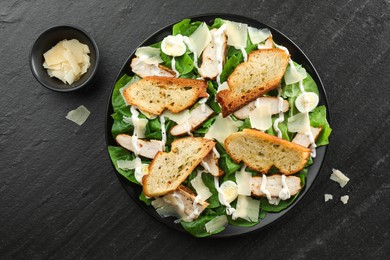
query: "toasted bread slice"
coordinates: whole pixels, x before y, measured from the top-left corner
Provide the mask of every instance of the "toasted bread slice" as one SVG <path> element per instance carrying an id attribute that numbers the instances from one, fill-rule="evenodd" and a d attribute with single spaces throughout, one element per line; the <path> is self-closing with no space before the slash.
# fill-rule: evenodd
<path id="1" fill-rule="evenodd" d="M 273 48 L 274 49 L 265 49 L 252 51 L 248 57 L 248 61 L 239 64 L 227 80 L 230 89 L 220 91 L 217 95 L 217 100 L 220 104 L 222 108 L 222 113 L 224 117 L 236 111 L 247 104 L 271 90 L 276 88 L 280 82 L 286 70 L 290 56 L 281 50 Z"/>
<path id="2" fill-rule="evenodd" d="M 158 152 L 149 167 L 149 174 L 143 177 L 143 190 L 146 196 L 152 197 L 164 195 L 171 191 L 176 190 L 179 186 L 202 160 L 212 149 L 215 145 L 214 141 L 209 139 L 198 137 L 188 137 L 186 138 L 176 139 L 172 144 L 170 153 Z"/>
<path id="3" fill-rule="evenodd" d="M 242 161 L 250 168 L 261 173 L 267 173 L 273 165 L 282 173 L 286 175 L 294 174 L 304 168 L 310 156 L 310 149 L 301 146 L 283 139 L 252 129 L 244 129 L 243 131 L 231 134 L 225 141 L 225 147 L 227 152 L 233 160 L 237 163 Z"/>
<path id="4" fill-rule="evenodd" d="M 268 190 L 272 198 L 273 197 L 279 197 L 279 192 L 281 191 L 282 187 L 282 176 L 277 174 L 275 175 L 267 176 L 266 179 L 266 190 Z M 293 176 L 287 176 L 286 179 L 286 183 L 289 190 L 291 196 L 293 196 L 297 194 L 302 188 L 301 180 L 299 177 Z M 262 176 L 254 176 L 251 180 L 251 192 L 253 196 L 262 197 L 266 196 L 265 194 L 261 192 Z"/>
<path id="5" fill-rule="evenodd" d="M 208 95 L 206 91 L 207 87 L 207 83 L 203 80 L 186 79 L 182 78 L 158 77 L 146 77 L 132 84 L 127 88 L 125 89 L 123 94 L 127 102 L 132 105 L 137 107 L 142 110 L 155 115 L 160 115 L 166 108 L 175 114 L 195 104 L 199 97 L 207 97 Z"/>
<path id="6" fill-rule="evenodd" d="M 167 217 L 172 216 L 177 217 L 186 222 L 190 222 L 198 218 L 201 213 L 209 204 L 205 201 L 198 199 L 196 204 L 194 204 L 196 196 L 192 191 L 185 186 L 181 185 L 178 189 L 163 196 L 151 202 L 152 206 L 156 209 L 157 213 L 162 217 Z"/>

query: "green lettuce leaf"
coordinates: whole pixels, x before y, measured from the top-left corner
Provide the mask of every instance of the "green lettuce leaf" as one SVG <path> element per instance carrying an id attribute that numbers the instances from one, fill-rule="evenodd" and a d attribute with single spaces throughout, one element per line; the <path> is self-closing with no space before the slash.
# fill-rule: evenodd
<path id="1" fill-rule="evenodd" d="M 310 122 L 311 126 L 316 127 L 322 127 L 322 130 L 316 142 L 317 147 L 318 146 L 327 145 L 329 142 L 329 137 L 332 131 L 332 130 L 327 121 L 326 114 L 326 107 L 324 106 L 317 106 L 310 114 Z"/>
<path id="2" fill-rule="evenodd" d="M 198 21 L 194 22 L 192 22 L 192 24 L 190 19 L 185 19 L 178 23 L 173 26 L 172 35 L 175 35 L 173 36 L 180 34 L 184 36 L 190 36 L 201 24 L 202 23 Z"/>
<path id="3" fill-rule="evenodd" d="M 126 105 L 121 94 L 119 90 L 127 84 L 132 78 L 132 76 L 128 76 L 127 74 L 124 74 L 116 83 L 113 90 L 112 99 L 112 104 L 114 112 L 115 112 L 120 109 L 126 107 Z"/>
<path id="4" fill-rule="evenodd" d="M 127 150 L 121 147 L 112 146 L 108 146 L 108 150 L 110 155 L 110 157 L 114 165 L 116 170 L 123 176 L 130 181 L 134 183 L 139 184 L 134 175 L 134 170 L 124 170 L 119 168 L 117 162 L 119 160 L 131 160 L 135 159 L 135 157 L 133 153 L 131 153 Z"/>
<path id="5" fill-rule="evenodd" d="M 115 113 L 111 115 L 114 120 L 113 123 L 111 130 L 112 135 L 115 139 L 118 134 L 132 134 L 133 132 L 133 125 L 123 120 L 123 117 L 131 117 L 130 110 L 129 108 L 121 108 Z"/>
<path id="6" fill-rule="evenodd" d="M 223 23 L 223 20 L 221 18 L 217 18 L 213 21 L 215 22 L 208 28 L 211 30 L 215 28 L 217 29 L 221 27 Z"/>
<path id="7" fill-rule="evenodd" d="M 205 237 L 210 236 L 210 235 L 219 233 L 225 229 L 226 228 L 222 227 L 219 229 L 211 233 L 206 232 L 205 224 L 213 219 L 219 215 L 215 213 L 215 212 L 209 209 L 206 209 L 204 215 L 202 215 L 197 219 L 192 222 L 186 222 L 182 221 L 180 222 L 183 228 L 192 235 L 196 237 Z"/>

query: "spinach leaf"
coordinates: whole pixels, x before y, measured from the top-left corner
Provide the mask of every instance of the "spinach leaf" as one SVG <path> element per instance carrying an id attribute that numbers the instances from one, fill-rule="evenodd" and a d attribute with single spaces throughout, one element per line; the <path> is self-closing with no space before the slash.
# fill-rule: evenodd
<path id="1" fill-rule="evenodd" d="M 150 139 L 162 140 L 161 125 L 160 120 L 159 122 L 159 117 L 157 117 L 153 119 L 148 121 L 145 128 L 145 138 Z M 175 123 L 167 118 L 165 118 L 165 127 L 167 138 L 166 142 L 166 146 L 168 146 L 168 148 L 167 152 L 168 152 L 170 148 L 169 148 L 171 144 L 175 137 L 171 135 L 169 130 L 172 128 Z"/>
<path id="2" fill-rule="evenodd" d="M 221 108 L 217 101 L 216 102 L 217 87 L 218 89 L 217 83 L 210 80 L 208 80 L 207 83 L 208 84 L 207 91 L 209 95 L 209 97 L 206 103 L 214 112 L 218 114 L 221 112 Z"/>
<path id="3" fill-rule="evenodd" d="M 119 168 L 117 162 L 119 160 L 131 160 L 135 159 L 135 156 L 127 150 L 121 147 L 112 146 L 108 146 L 108 150 L 110 155 L 110 157 L 114 165 L 116 170 L 123 176 L 130 181 L 134 183 L 139 184 L 134 175 L 134 170 L 124 170 Z"/>
<path id="4" fill-rule="evenodd" d="M 282 134 L 282 138 L 286 140 L 291 141 L 293 133 L 288 132 L 287 126 L 286 113 L 285 114 L 285 119 L 284 121 L 279 123 L 278 126 Z M 273 116 L 272 119 L 272 127 L 269 128 L 266 132 L 269 134 L 274 136 L 278 136 L 276 131 L 274 129 L 273 125 L 275 121 L 278 117 L 279 116 Z"/>
<path id="5" fill-rule="evenodd" d="M 310 120 L 311 126 L 316 127 L 322 127 L 322 130 L 316 142 L 317 146 L 327 145 L 329 142 L 329 136 L 332 131 L 326 118 L 326 107 L 324 106 L 317 106 L 310 114 Z"/>
<path id="6" fill-rule="evenodd" d="M 230 180 L 235 181 L 235 172 L 239 170 L 241 168 L 240 164 L 236 164 L 230 157 L 229 155 L 225 153 L 226 154 L 221 154 L 218 163 L 219 163 L 219 167 L 224 171 L 223 181 L 225 181 Z"/>
<path id="7" fill-rule="evenodd" d="M 227 59 L 226 63 L 225 64 L 221 73 L 220 78 L 221 83 L 226 81 L 227 79 L 234 70 L 238 65 L 241 61 L 237 56 L 242 56 L 241 52 L 239 55 L 234 55 Z"/>
<path id="8" fill-rule="evenodd" d="M 117 112 L 111 115 L 114 120 L 111 130 L 112 135 L 115 139 L 117 135 L 122 133 L 127 134 L 132 134 L 133 130 L 133 125 L 127 121 L 124 120 L 124 118 L 131 118 L 131 113 L 129 107 L 122 107 L 117 110 Z"/>
<path id="9" fill-rule="evenodd" d="M 128 76 L 127 74 L 124 74 L 116 83 L 113 90 L 112 99 L 111 99 L 114 112 L 121 108 L 126 107 L 126 105 L 121 94 L 119 90 L 127 84 L 132 78 L 132 76 Z"/>
<path id="10" fill-rule="evenodd" d="M 180 22 L 176 24 L 173 26 L 172 35 L 174 36 L 180 34 L 184 36 L 190 36 L 201 24 L 202 23 L 198 21 L 194 22 L 192 22 L 192 24 L 190 19 L 185 19 Z"/>
<path id="11" fill-rule="evenodd" d="M 153 200 L 154 199 L 146 197 L 144 193 L 142 191 L 140 195 L 139 194 L 139 199 L 145 203 L 145 204 L 149 206 Z"/>
<path id="12" fill-rule="evenodd" d="M 185 54 L 179 57 L 175 57 L 175 61 L 176 61 L 175 65 L 176 69 L 179 73 L 181 75 L 190 73 L 194 68 L 194 62 L 193 60 L 188 53 L 185 53 Z"/>
<path id="13" fill-rule="evenodd" d="M 212 117 L 205 121 L 206 122 L 202 124 L 201 127 L 200 127 L 196 130 L 192 133 L 196 134 L 196 136 L 201 136 L 203 137 L 208 131 L 210 127 L 215 120 L 217 116 L 214 116 Z"/>
<path id="14" fill-rule="evenodd" d="M 238 130 L 241 131 L 244 129 L 252 128 L 251 125 L 249 117 L 247 118 L 245 118 L 242 125 L 240 126 Z"/>
<path id="15" fill-rule="evenodd" d="M 197 75 L 193 72 L 194 66 L 194 62 L 190 55 L 189 56 L 190 52 L 186 52 L 186 53 L 179 57 L 175 57 L 175 67 L 181 76 L 179 77 L 184 77 L 186 78 L 191 77 Z M 172 66 L 172 61 L 173 57 L 165 54 L 166 53 L 161 52 L 160 55 L 163 61 L 163 65 L 169 68 L 173 67 Z M 189 74 L 192 72 L 194 74 Z"/>
<path id="16" fill-rule="evenodd" d="M 161 125 L 158 117 L 148 121 L 145 128 L 145 138 L 150 139 L 155 139 L 160 140 L 162 139 L 161 130 Z"/>
<path id="17" fill-rule="evenodd" d="M 224 230 L 225 228 L 223 227 L 211 233 L 206 232 L 205 224 L 213 219 L 218 216 L 216 213 L 211 210 L 205 211 L 207 211 L 205 215 L 202 215 L 197 219 L 192 222 L 186 222 L 182 221 L 180 222 L 182 226 L 185 230 L 191 234 L 196 237 L 206 237 L 220 232 Z"/>
<path id="18" fill-rule="evenodd" d="M 217 29 L 221 27 L 223 23 L 223 20 L 221 18 L 217 18 L 213 21 L 215 22 L 209 27 L 210 30 L 216 28 L 217 28 Z"/>
<path id="19" fill-rule="evenodd" d="M 218 197 L 218 193 L 215 187 L 214 182 L 214 176 L 208 173 L 203 173 L 202 175 L 202 179 L 204 183 L 209 189 L 210 191 L 213 195 L 209 198 L 208 197 L 207 201 L 209 204 L 208 208 L 216 208 L 220 206 L 219 198 Z"/>

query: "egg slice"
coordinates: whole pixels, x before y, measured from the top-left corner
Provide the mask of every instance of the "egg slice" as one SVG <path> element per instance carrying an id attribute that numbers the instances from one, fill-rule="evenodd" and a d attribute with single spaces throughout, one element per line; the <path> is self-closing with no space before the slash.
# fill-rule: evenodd
<path id="1" fill-rule="evenodd" d="M 238 195 L 238 185 L 234 182 L 230 180 L 223 182 L 220 187 L 220 188 L 227 203 L 230 203 L 236 199 Z M 221 201 L 221 198 L 218 199 Z M 218 195 L 221 196 L 221 194 Z"/>
<path id="2" fill-rule="evenodd" d="M 298 110 L 302 113 L 304 113 L 312 111 L 317 106 L 319 102 L 319 98 L 317 94 L 313 92 L 305 92 L 300 95 L 297 98 L 295 102 L 295 105 Z"/>
<path id="3" fill-rule="evenodd" d="M 161 47 L 162 52 L 166 54 L 167 55 L 175 57 L 181 56 L 185 53 L 186 49 L 186 45 L 185 45 L 183 36 L 182 35 L 178 35 L 174 36 L 170 35 L 166 37 L 162 40 Z"/>

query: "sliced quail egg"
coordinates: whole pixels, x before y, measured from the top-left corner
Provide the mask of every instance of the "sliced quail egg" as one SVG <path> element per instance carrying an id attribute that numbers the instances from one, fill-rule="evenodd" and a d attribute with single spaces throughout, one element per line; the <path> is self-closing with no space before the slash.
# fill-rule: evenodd
<path id="1" fill-rule="evenodd" d="M 176 57 L 181 56 L 185 53 L 186 49 L 186 46 L 184 42 L 184 38 L 182 35 L 178 35 L 174 36 L 170 35 L 166 37 L 162 40 L 161 47 L 162 52 L 170 56 Z"/>
<path id="2" fill-rule="evenodd" d="M 226 202 L 229 203 L 230 203 L 236 199 L 238 195 L 238 185 L 234 182 L 230 180 L 223 182 L 220 187 L 221 190 Z M 221 194 L 219 194 L 219 199 L 221 202 Z"/>
<path id="3" fill-rule="evenodd" d="M 319 98 L 317 94 L 313 92 L 305 92 L 300 95 L 297 98 L 295 102 L 295 105 L 298 110 L 302 113 L 310 112 L 311 111 L 316 107 L 317 107 L 319 100 Z"/>

